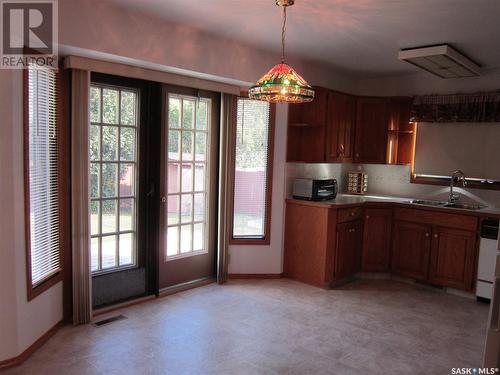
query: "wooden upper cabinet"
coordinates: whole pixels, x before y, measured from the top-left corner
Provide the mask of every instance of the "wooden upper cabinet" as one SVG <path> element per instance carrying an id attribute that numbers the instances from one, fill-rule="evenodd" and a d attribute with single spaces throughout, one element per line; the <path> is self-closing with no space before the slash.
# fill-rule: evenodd
<path id="1" fill-rule="evenodd" d="M 428 225 L 416 223 L 412 223 L 403 221 L 395 221 L 393 228 L 393 236 L 392 271 L 400 275 L 409 277 L 420 280 L 426 280 L 428 276 L 429 260 L 431 245 L 431 234 L 432 228 Z"/>
<path id="2" fill-rule="evenodd" d="M 361 268 L 363 272 L 390 272 L 390 267 L 391 232 L 392 216 L 392 209 L 380 208 L 366 208 L 365 213 L 363 236 L 363 244 Z"/>
<path id="3" fill-rule="evenodd" d="M 387 155 L 386 162 L 389 164 L 409 164 L 412 162 L 413 154 L 415 130 L 415 124 L 410 123 L 410 115 L 412 102 L 412 98 L 408 97 L 393 97 L 389 99 L 388 110 L 388 130 Z"/>
<path id="4" fill-rule="evenodd" d="M 355 107 L 356 109 L 356 99 L 354 96 L 333 91 L 328 92 L 327 121 L 326 161 L 337 162 L 352 162 L 354 159 L 354 132 L 356 116 Z"/>
<path id="5" fill-rule="evenodd" d="M 354 161 L 364 163 L 385 163 L 387 150 L 387 122 L 388 98 L 378 97 L 358 97 L 356 105 L 356 119 Z"/>
<path id="6" fill-rule="evenodd" d="M 467 290 L 473 289 L 473 280 L 475 265 L 477 237 L 475 232 L 471 232 L 448 228 L 434 228 L 432 236 L 432 244 L 431 259 L 429 273 L 429 281 L 432 283 L 445 285 L 456 288 Z"/>
<path id="7" fill-rule="evenodd" d="M 292 162 L 323 162 L 326 160 L 325 151 L 325 146 L 327 114 L 328 90 L 323 88 L 315 87 L 315 97 L 313 101 L 309 103 L 297 104 L 290 104 L 288 114 L 288 130 L 287 153 L 287 161 Z"/>
<path id="8" fill-rule="evenodd" d="M 354 221 L 337 224 L 337 231 L 336 250 L 334 272 L 334 279 L 337 280 L 343 279 L 351 276 L 359 270 L 360 256 L 362 240 L 362 223 L 359 219 Z"/>

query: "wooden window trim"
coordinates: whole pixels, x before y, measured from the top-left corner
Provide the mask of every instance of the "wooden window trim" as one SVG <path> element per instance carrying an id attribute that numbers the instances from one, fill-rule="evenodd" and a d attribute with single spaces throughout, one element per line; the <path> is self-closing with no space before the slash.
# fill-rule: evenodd
<path id="1" fill-rule="evenodd" d="M 275 132 L 276 104 L 271 103 L 269 109 L 269 122 L 268 145 L 268 158 L 267 173 L 266 177 L 267 181 L 266 198 L 265 227 L 265 236 L 262 238 L 233 238 L 234 212 L 234 195 L 235 173 L 236 135 L 237 109 L 237 100 L 235 100 L 235 108 L 233 112 L 230 137 L 230 150 L 231 154 L 229 166 L 229 185 L 228 189 L 230 199 L 228 212 L 230 213 L 229 224 L 229 245 L 270 245 L 271 237 L 271 224 L 272 202 L 273 173 L 274 155 L 274 140 Z M 247 92 L 242 91 L 241 95 L 237 98 L 248 98 Z"/>
<path id="2" fill-rule="evenodd" d="M 56 99 L 56 104 L 58 108 L 56 116 L 58 136 L 57 142 L 58 152 L 58 189 L 59 213 L 60 217 L 59 226 L 60 261 L 60 268 L 58 272 L 44 280 L 33 288 L 32 283 L 31 250 L 30 215 L 29 178 L 29 82 L 28 69 L 23 70 L 23 139 L 24 193 L 25 217 L 26 265 L 27 299 L 29 302 L 64 279 L 67 284 L 67 277 L 65 275 L 65 267 L 70 261 L 69 254 L 66 250 L 70 236 L 69 232 L 71 227 L 69 213 L 69 158 L 64 156 L 68 156 L 69 144 L 69 134 L 67 126 L 68 111 L 66 99 L 67 87 L 67 74 L 62 72 L 58 73 L 56 82 L 58 95 Z"/>

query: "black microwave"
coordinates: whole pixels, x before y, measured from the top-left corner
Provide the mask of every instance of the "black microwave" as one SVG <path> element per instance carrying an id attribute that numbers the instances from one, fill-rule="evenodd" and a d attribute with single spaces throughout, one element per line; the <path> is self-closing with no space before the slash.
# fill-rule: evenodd
<path id="1" fill-rule="evenodd" d="M 316 201 L 330 200 L 335 199 L 338 191 L 337 183 L 337 179 L 310 179 L 298 178 L 294 180 L 293 187 L 293 198 L 298 199 Z"/>

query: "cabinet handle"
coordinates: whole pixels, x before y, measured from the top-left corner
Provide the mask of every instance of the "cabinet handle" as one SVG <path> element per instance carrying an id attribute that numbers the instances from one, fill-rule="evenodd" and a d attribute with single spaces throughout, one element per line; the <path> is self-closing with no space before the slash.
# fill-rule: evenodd
<path id="1" fill-rule="evenodd" d="M 355 216 L 355 212 L 351 212 L 351 216 Z"/>
<path id="2" fill-rule="evenodd" d="M 359 158 L 360 154 L 359 156 L 359 153 L 356 153 L 355 156 L 357 158 Z"/>
<path id="3" fill-rule="evenodd" d="M 438 238 L 440 236 L 438 234 L 434 234 L 433 236 L 434 238 Z"/>
<path id="4" fill-rule="evenodd" d="M 430 237 L 430 234 L 429 233 L 425 233 L 425 237 Z"/>
<path id="5" fill-rule="evenodd" d="M 371 217 L 368 215 L 366 215 L 366 219 L 369 219 Z"/>
<path id="6" fill-rule="evenodd" d="M 350 228 L 349 231 L 350 233 L 354 233 L 355 232 L 355 228 Z"/>

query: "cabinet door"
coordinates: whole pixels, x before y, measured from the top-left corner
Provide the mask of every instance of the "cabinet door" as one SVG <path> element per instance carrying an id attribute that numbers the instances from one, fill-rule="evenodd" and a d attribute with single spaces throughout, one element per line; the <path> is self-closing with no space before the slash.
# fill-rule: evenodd
<path id="1" fill-rule="evenodd" d="M 391 229 L 392 213 L 392 209 L 371 208 L 365 209 L 365 216 L 363 233 L 363 244 L 361 269 L 365 272 L 388 272 L 390 268 Z"/>
<path id="2" fill-rule="evenodd" d="M 354 141 L 355 109 L 356 101 L 353 96 L 332 91 L 330 91 L 328 95 L 327 129 L 326 156 L 328 161 L 339 162 L 352 162 L 354 154 Z"/>
<path id="3" fill-rule="evenodd" d="M 393 272 L 405 276 L 421 280 L 426 280 L 428 275 L 430 249 L 431 245 L 431 227 L 426 225 L 401 221 L 395 221 L 393 228 L 393 237 L 392 268 Z"/>
<path id="4" fill-rule="evenodd" d="M 432 235 L 432 240 L 431 261 L 429 273 L 429 281 L 433 283 L 439 284 L 466 290 L 471 290 L 473 286 L 475 260 L 477 240 L 476 233 L 460 230 L 448 228 L 435 228 Z"/>
<path id="5" fill-rule="evenodd" d="M 343 223 L 337 225 L 337 237 L 335 263 L 334 271 L 335 270 L 334 280 L 339 280 L 351 276 L 359 270 L 360 253 L 362 236 L 362 225 L 360 220 Z"/>
<path id="6" fill-rule="evenodd" d="M 387 98 L 371 97 L 373 98 L 358 98 L 356 105 L 356 121 L 355 150 L 354 161 L 366 163 L 385 163 L 386 159 L 387 149 Z"/>
<path id="7" fill-rule="evenodd" d="M 326 160 L 325 151 L 327 100 L 327 89 L 315 88 L 315 97 L 313 101 L 309 103 L 295 104 L 289 105 L 288 122 L 287 161 L 308 162 L 323 162 Z"/>

